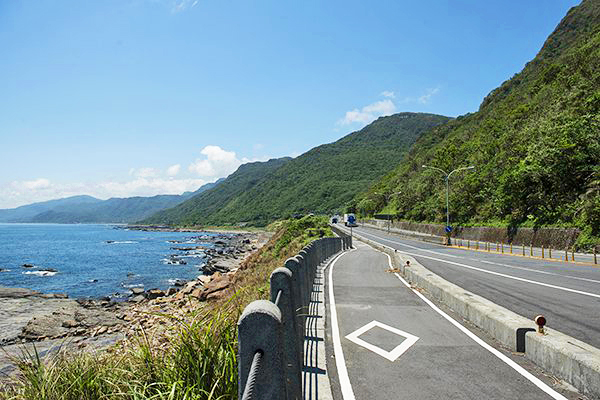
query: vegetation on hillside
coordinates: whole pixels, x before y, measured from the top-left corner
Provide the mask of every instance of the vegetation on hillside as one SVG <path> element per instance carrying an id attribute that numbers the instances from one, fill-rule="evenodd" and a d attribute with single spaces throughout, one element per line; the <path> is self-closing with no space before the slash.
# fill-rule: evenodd
<path id="1" fill-rule="evenodd" d="M 289 162 L 292 158 L 287 157 L 276 159 L 272 159 L 266 162 L 256 162 L 243 164 L 216 187 L 193 197 L 173 208 L 159 212 L 141 222 L 151 224 L 185 225 L 189 226 L 196 225 L 220 225 L 224 221 L 217 221 L 209 217 L 219 212 L 222 207 L 241 196 L 259 182 L 269 177 L 275 170 Z"/>
<path id="2" fill-rule="evenodd" d="M 144 223 L 161 223 L 190 225 L 231 224 L 245 222 L 255 225 L 264 225 L 277 218 L 283 218 L 296 213 L 327 213 L 339 209 L 358 192 L 364 190 L 378 178 L 392 169 L 404 156 L 410 147 L 421 134 L 433 127 L 447 122 L 450 118 L 432 114 L 401 113 L 380 118 L 361 130 L 350 134 L 335 142 L 316 147 L 294 159 L 268 171 L 258 178 L 254 175 L 241 175 L 249 164 L 244 165 L 216 188 L 185 202 L 171 210 L 167 210 L 147 219 Z M 256 163 L 256 167 L 271 167 Z"/>
<path id="3" fill-rule="evenodd" d="M 450 178 L 450 207 L 451 221 L 456 224 L 504 224 L 508 226 L 577 226 L 583 230 L 578 243 L 584 245 L 600 241 L 600 2 L 584 0 L 581 5 L 572 9 L 548 39 L 539 53 L 522 71 L 493 91 L 484 99 L 478 112 L 460 117 L 423 135 L 396 169 L 355 199 L 350 207 L 366 214 L 381 213 L 397 214 L 401 218 L 418 221 L 445 222 L 445 177 L 438 171 L 422 168 L 423 163 L 449 171 L 458 167 L 474 165 L 476 170 L 457 173 Z"/>
<path id="4" fill-rule="evenodd" d="M 110 351 L 96 354 L 84 353 L 76 355 L 62 353 L 43 362 L 33 354 L 18 365 L 22 374 L 18 381 L 3 387 L 0 381 L 0 400 L 92 400 L 117 399 L 130 400 L 159 399 L 237 399 L 237 321 L 244 307 L 253 300 L 269 298 L 269 276 L 274 269 L 283 265 L 286 259 L 298 253 L 306 244 L 319 237 L 332 235 L 325 218 L 315 217 L 305 217 L 298 220 L 280 221 L 271 226 L 276 231 L 270 241 L 260 250 L 245 261 L 236 275 L 235 284 L 231 298 L 214 302 L 194 303 L 191 312 L 181 319 L 167 314 L 161 316 L 169 330 L 160 337 L 153 337 L 150 332 L 141 331 L 139 337 L 129 340 L 126 345 L 113 347 Z"/>

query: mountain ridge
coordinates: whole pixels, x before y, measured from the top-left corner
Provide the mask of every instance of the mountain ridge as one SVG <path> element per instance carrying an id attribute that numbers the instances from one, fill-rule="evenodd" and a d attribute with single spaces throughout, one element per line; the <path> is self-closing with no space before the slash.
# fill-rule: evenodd
<path id="1" fill-rule="evenodd" d="M 229 198 L 222 197 L 217 207 L 207 207 L 215 191 L 208 191 L 195 200 L 191 199 L 179 205 L 174 210 L 165 210 L 141 222 L 195 225 L 233 224 L 243 222 L 262 226 L 275 219 L 298 213 L 325 213 L 341 208 L 345 202 L 351 200 L 355 191 L 367 188 L 376 178 L 390 170 L 406 152 L 419 135 L 434 126 L 445 123 L 452 118 L 433 114 L 405 112 L 379 118 L 368 125 L 333 142 L 320 145 L 272 170 Z"/>
<path id="2" fill-rule="evenodd" d="M 576 226 L 582 229 L 581 243 L 600 237 L 600 30 L 600 3 L 584 0 L 580 5 L 571 9 L 548 38 L 536 56 L 522 70 L 493 90 L 484 98 L 478 111 L 458 118 L 428 132 L 415 143 L 408 156 L 390 175 L 381 179 L 367 191 L 353 199 L 353 208 L 367 213 L 391 213 L 407 220 L 437 222 L 445 221 L 445 187 L 442 174 L 434 170 L 421 168 L 424 164 L 450 171 L 457 167 L 476 165 L 476 171 L 453 175 L 450 184 L 450 219 L 458 224 L 504 224 L 508 226 Z M 392 193 L 403 192 L 387 201 L 376 193 Z"/>
<path id="3" fill-rule="evenodd" d="M 0 222 L 9 223 L 130 223 L 149 216 L 162 209 L 172 207 L 199 193 L 218 185 L 222 179 L 215 182 L 206 184 L 193 192 L 186 192 L 181 195 L 136 196 L 124 198 L 112 198 L 105 200 L 98 199 L 87 195 L 81 195 L 35 203 L 14 208 L 0 210 Z"/>

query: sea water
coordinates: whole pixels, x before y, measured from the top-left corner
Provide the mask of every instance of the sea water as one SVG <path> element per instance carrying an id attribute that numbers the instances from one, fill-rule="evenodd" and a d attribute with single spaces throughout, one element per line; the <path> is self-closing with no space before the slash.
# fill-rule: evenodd
<path id="1" fill-rule="evenodd" d="M 86 224 L 69 225 L 61 224 L 0 224 L 0 269 L 9 271 L 0 271 L 0 286 L 29 288 L 45 293 L 65 293 L 74 298 L 112 296 L 116 298 L 127 296 L 133 287 L 155 288 L 166 289 L 177 279 L 190 280 L 201 274 L 200 268 L 206 259 L 201 251 L 189 256 L 172 248 L 198 245 L 173 243 L 187 241 L 200 235 L 212 235 L 208 233 L 154 232 L 131 230 L 114 225 Z M 165 262 L 174 254 L 185 257 L 186 265 L 170 265 Z M 22 264 L 31 264 L 33 268 L 24 268 Z"/>

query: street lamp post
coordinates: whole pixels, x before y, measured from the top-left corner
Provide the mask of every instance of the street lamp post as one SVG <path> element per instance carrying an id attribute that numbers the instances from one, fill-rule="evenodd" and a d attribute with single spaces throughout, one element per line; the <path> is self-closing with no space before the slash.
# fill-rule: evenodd
<path id="1" fill-rule="evenodd" d="M 449 173 L 439 168 L 431 166 L 422 165 L 423 168 L 428 168 L 436 170 L 443 173 L 445 175 L 446 189 L 446 207 L 447 221 L 446 229 L 450 229 L 449 214 L 449 179 L 452 174 L 458 171 L 474 169 L 476 166 L 462 167 L 453 170 Z M 450 236 L 450 232 L 448 232 L 447 245 L 451 244 Z"/>

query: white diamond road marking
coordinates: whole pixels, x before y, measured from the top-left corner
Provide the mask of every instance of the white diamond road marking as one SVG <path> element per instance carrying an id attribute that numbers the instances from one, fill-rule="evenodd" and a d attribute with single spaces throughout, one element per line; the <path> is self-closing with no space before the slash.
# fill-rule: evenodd
<path id="1" fill-rule="evenodd" d="M 419 337 L 376 321 L 373 321 L 350 334 L 346 336 L 347 339 L 393 362 L 414 344 L 419 340 Z M 405 340 L 391 351 L 386 351 L 359 338 L 359 336 L 375 327 L 379 327 L 405 338 Z"/>

